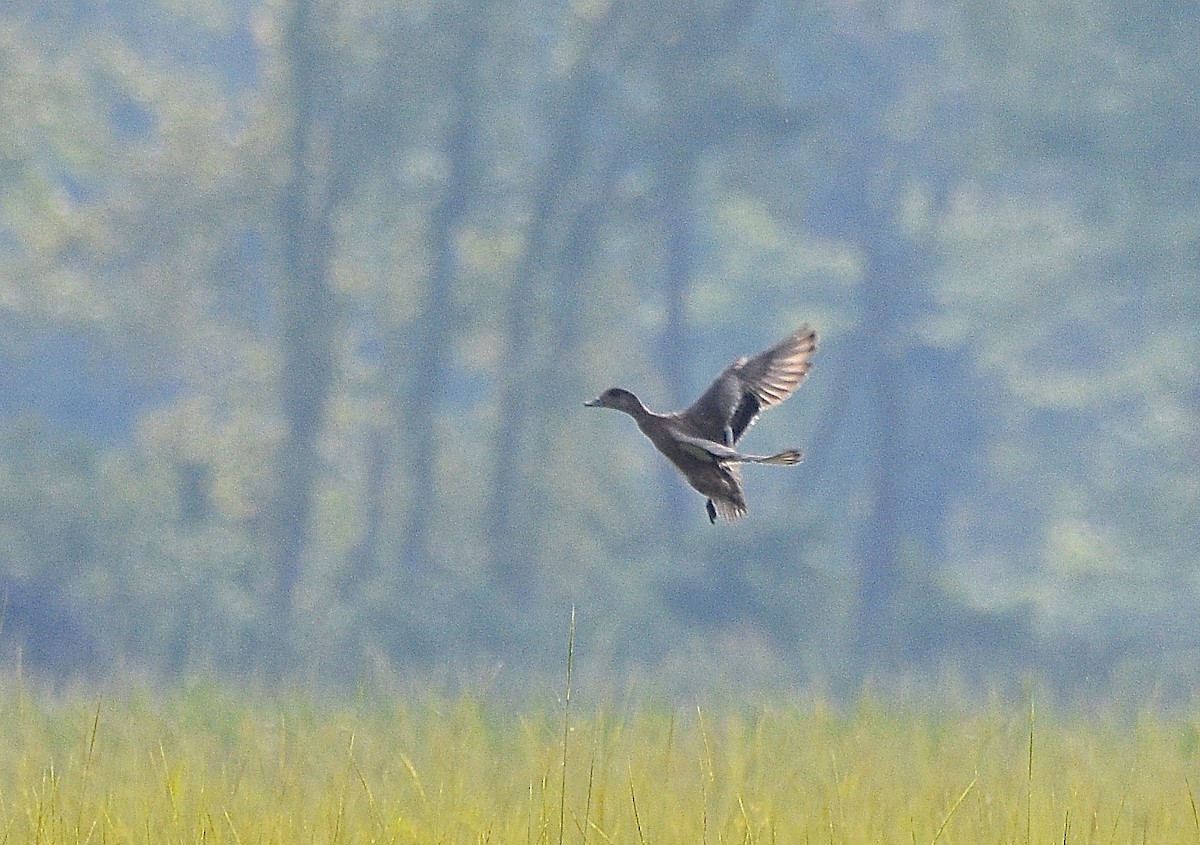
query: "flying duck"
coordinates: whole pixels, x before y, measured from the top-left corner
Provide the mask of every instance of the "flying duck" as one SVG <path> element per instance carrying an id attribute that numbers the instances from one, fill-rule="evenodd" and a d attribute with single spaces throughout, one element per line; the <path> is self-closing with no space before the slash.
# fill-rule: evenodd
<path id="1" fill-rule="evenodd" d="M 766 456 L 742 454 L 733 448 L 745 431 L 754 423 L 762 411 L 784 401 L 796 390 L 811 368 L 810 359 L 816 349 L 816 332 L 805 326 L 758 355 L 741 357 L 727 366 L 697 400 L 684 410 L 661 414 L 649 411 L 632 392 L 614 386 L 584 406 L 618 409 L 631 416 L 657 449 L 680 471 L 691 486 L 707 498 L 706 509 L 711 524 L 719 516 L 732 522 L 748 512 L 740 469 L 741 464 L 795 465 L 801 461 L 801 452 L 793 449 Z"/>

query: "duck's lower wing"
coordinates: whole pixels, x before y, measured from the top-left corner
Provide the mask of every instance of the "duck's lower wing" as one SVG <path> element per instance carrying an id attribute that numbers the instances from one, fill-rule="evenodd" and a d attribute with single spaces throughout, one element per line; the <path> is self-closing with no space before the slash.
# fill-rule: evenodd
<path id="1" fill-rule="evenodd" d="M 710 440 L 679 434 L 677 438 L 681 448 L 691 456 L 710 463 L 753 463 L 773 465 L 794 465 L 802 462 L 802 453 L 798 450 L 790 449 L 768 456 L 750 455 L 742 453 L 728 446 Z"/>

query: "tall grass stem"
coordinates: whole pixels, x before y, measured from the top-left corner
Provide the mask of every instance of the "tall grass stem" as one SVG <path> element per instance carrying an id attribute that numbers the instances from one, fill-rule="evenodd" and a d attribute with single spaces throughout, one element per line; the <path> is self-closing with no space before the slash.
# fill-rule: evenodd
<path id="1" fill-rule="evenodd" d="M 560 795 L 560 809 L 558 845 L 563 845 L 565 829 L 565 812 L 568 762 L 568 750 L 570 726 L 570 712 L 573 676 L 573 659 L 576 624 L 576 609 L 573 603 L 571 607 L 566 666 L 566 681 L 562 741 L 562 753 Z"/>

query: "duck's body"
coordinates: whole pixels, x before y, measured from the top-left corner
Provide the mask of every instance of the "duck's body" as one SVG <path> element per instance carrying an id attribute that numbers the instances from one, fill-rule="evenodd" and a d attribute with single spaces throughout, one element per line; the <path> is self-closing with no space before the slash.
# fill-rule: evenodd
<path id="1" fill-rule="evenodd" d="M 816 333 L 804 327 L 757 356 L 741 358 L 727 366 L 706 391 L 687 409 L 664 414 L 650 412 L 632 392 L 613 387 L 585 406 L 611 408 L 628 413 L 660 452 L 677 467 L 693 488 L 707 497 L 706 508 L 711 522 L 718 516 L 733 521 L 748 512 L 739 466 L 744 463 L 791 465 L 801 461 L 799 450 L 789 450 L 768 456 L 746 455 L 732 448 L 762 411 L 784 400 L 795 391 L 811 367 L 809 360 L 816 347 Z"/>

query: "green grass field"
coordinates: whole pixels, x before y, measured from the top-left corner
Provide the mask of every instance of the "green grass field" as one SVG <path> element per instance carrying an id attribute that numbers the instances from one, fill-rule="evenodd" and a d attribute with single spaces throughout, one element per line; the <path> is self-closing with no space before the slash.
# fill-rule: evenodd
<path id="1" fill-rule="evenodd" d="M 175 692 L 42 695 L 15 681 L 0 686 L 0 836 L 4 842 L 75 843 L 691 843 L 1176 843 L 1200 841 L 1193 789 L 1200 784 L 1200 732 L 1191 720 L 1058 717 L 1004 705 L 944 712 L 895 708 L 867 701 L 841 711 L 814 700 L 733 712 L 647 707 L 606 708 L 559 701 L 535 712 L 500 712 L 472 698 L 361 696 L 358 702 L 331 704 L 305 694 L 250 694 L 217 684 L 195 684 Z"/>

